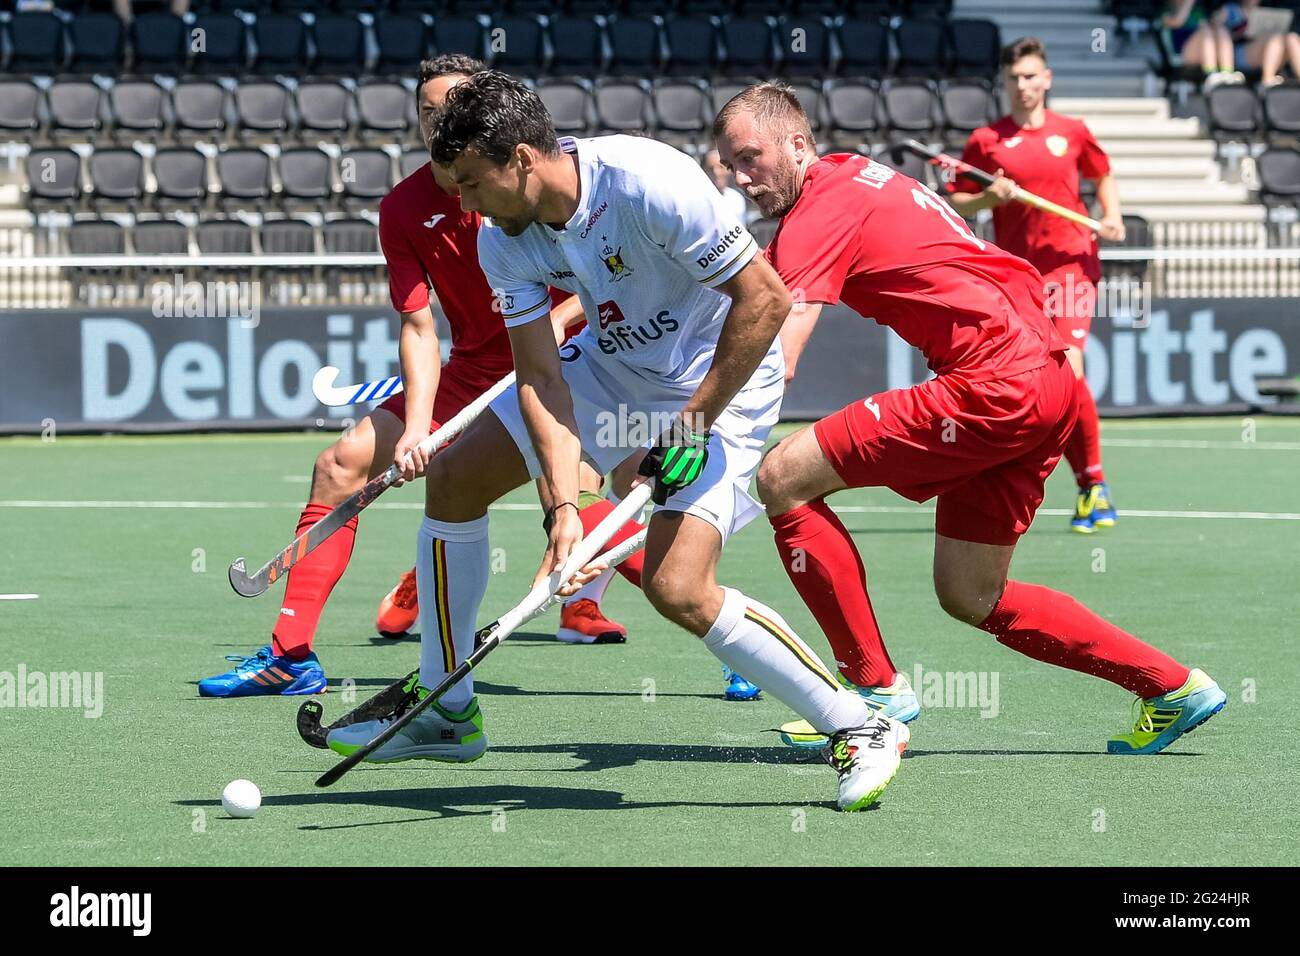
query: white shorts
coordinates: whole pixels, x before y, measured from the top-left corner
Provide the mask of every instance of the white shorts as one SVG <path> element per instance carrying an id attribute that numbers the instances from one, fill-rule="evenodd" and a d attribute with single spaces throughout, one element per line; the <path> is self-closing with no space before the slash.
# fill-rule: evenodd
<path id="1" fill-rule="evenodd" d="M 784 388 L 780 377 L 772 383 L 743 388 L 711 428 L 706 468 L 697 480 L 668 499 L 659 509 L 693 514 L 717 528 L 724 544 L 729 536 L 762 512 L 762 506 L 748 493 L 769 433 L 778 419 Z M 660 435 L 673 415 L 679 412 L 689 397 L 648 381 L 620 382 L 588 354 L 588 344 L 569 341 L 562 349 L 562 371 L 570 390 L 584 458 L 602 475 L 607 475 L 628 456 Z M 541 469 L 520 410 L 515 385 L 492 402 L 490 409 L 504 425 L 522 455 L 532 478 L 540 477 Z"/>

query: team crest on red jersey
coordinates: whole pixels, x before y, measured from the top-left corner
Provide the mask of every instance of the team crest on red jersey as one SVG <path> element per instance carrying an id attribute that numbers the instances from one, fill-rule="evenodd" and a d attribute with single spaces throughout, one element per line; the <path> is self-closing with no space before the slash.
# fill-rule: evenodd
<path id="1" fill-rule="evenodd" d="M 619 307 L 615 301 L 611 300 L 598 305 L 598 313 L 599 327 L 601 331 L 606 330 L 612 324 L 625 322 L 625 318 Z"/>

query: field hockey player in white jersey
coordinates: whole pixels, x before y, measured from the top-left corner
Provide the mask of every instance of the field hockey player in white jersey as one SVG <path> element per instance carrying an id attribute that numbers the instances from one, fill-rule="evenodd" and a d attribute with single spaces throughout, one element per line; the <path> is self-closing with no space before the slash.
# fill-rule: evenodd
<path id="1" fill-rule="evenodd" d="M 517 386 L 500 397 L 457 442 L 431 460 L 426 475 L 426 506 L 416 554 L 423 642 L 417 699 L 469 655 L 489 574 L 488 505 L 536 477 L 549 538 L 537 581 L 562 566 L 583 535 L 576 508 L 580 458 L 606 473 L 650 439 L 640 473 L 655 480 L 655 511 L 649 525 L 642 589 L 661 615 L 697 637 L 726 665 L 765 689 L 830 737 L 826 756 L 839 775 L 838 807 L 855 811 L 872 805 L 896 773 L 908 736 L 906 726 L 873 713 L 858 695 L 846 691 L 778 613 L 741 591 L 717 584 L 715 570 L 727 537 L 759 511 L 747 490 L 780 407 L 784 373 L 776 336 L 792 305 L 789 294 L 702 170 L 684 154 L 654 141 L 622 136 L 560 141 L 539 96 L 506 74 L 488 70 L 453 88 L 430 137 L 433 158 L 459 188 L 463 208 L 491 218 L 479 235 L 480 263 L 499 301 L 517 367 Z M 370 756 L 377 763 L 419 758 L 459 763 L 479 758 L 488 745 L 470 675 Z M 550 327 L 548 285 L 576 292 L 594 323 L 559 349 Z M 351 754 L 383 729 L 379 721 L 331 732 L 330 746 Z M 572 589 L 600 568 L 591 564 L 567 586 Z"/>

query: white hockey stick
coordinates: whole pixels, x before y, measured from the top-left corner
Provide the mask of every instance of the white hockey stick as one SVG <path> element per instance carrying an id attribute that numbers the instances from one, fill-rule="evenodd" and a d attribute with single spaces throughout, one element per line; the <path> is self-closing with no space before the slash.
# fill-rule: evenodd
<path id="1" fill-rule="evenodd" d="M 403 384 L 400 376 L 394 376 L 369 382 L 341 386 L 335 384 L 340 371 L 337 367 L 325 366 L 316 373 L 312 381 L 313 394 L 321 404 L 332 407 L 342 406 L 385 399 L 403 391 Z"/>

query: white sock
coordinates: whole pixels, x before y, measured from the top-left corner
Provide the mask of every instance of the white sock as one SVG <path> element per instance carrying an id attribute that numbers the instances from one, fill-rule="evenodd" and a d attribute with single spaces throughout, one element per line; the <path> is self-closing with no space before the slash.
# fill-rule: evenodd
<path id="1" fill-rule="evenodd" d="M 567 606 L 579 600 L 588 599 L 599 605 L 603 599 L 606 591 L 616 572 L 616 568 L 611 567 L 582 587 L 571 597 L 563 602 Z"/>
<path id="2" fill-rule="evenodd" d="M 816 655 L 775 611 L 731 588 L 724 588 L 723 609 L 702 641 L 726 665 L 781 701 L 823 733 L 863 726 L 872 718 L 872 712 L 858 695 L 843 688 Z"/>
<path id="3" fill-rule="evenodd" d="M 433 688 L 472 653 L 479 609 L 486 590 L 489 571 L 488 521 L 486 516 L 472 521 L 455 523 L 438 521 L 425 517 L 419 531 L 416 564 L 421 633 L 420 683 L 427 688 Z M 464 710 L 473 696 L 473 677 L 471 672 L 438 701 L 446 710 Z"/>

